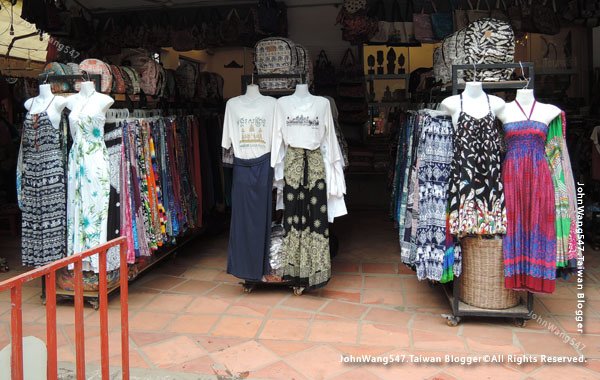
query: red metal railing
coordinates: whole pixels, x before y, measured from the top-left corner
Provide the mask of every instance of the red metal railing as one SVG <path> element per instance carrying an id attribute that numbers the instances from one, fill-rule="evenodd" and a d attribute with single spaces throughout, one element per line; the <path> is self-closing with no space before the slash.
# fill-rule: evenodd
<path id="1" fill-rule="evenodd" d="M 76 372 L 78 380 L 85 380 L 85 342 L 83 312 L 84 305 L 82 263 L 82 259 L 99 253 L 99 304 L 101 348 L 101 369 L 102 379 L 109 379 L 108 308 L 108 292 L 106 258 L 108 249 L 115 246 L 120 245 L 120 278 L 122 378 L 129 379 L 128 300 L 128 269 L 126 259 L 126 237 L 120 237 L 97 247 L 62 259 L 47 265 L 25 273 L 0 283 L 0 293 L 10 289 L 11 295 L 11 341 L 12 345 L 11 364 L 11 376 L 13 380 L 23 380 L 23 350 L 22 337 L 23 333 L 22 318 L 22 288 L 24 284 L 45 275 L 46 289 L 47 367 L 47 379 L 57 380 L 57 342 L 56 309 L 56 271 L 74 263 L 75 282 L 74 287 L 76 361 Z"/>

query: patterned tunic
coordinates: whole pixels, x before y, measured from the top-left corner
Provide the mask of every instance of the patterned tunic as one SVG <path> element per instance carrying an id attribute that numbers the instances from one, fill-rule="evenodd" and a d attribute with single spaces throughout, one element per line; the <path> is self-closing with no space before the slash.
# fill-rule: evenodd
<path id="1" fill-rule="evenodd" d="M 495 125 L 495 117 L 492 112 L 488 97 L 489 113 L 480 119 L 471 116 L 463 111 L 462 94 L 460 94 L 461 109 L 457 124 L 454 139 L 452 169 L 450 179 L 450 223 L 451 233 L 460 237 L 470 234 L 482 235 L 501 234 L 506 233 L 507 216 L 504 202 L 503 185 L 501 179 L 501 167 L 500 158 L 501 144 L 499 132 Z"/>
<path id="2" fill-rule="evenodd" d="M 504 126 L 508 148 L 507 155 L 503 165 L 503 177 L 505 188 L 507 213 L 509 222 L 506 235 L 503 241 L 503 248 L 505 267 L 505 285 L 507 289 L 526 290 L 534 292 L 552 293 L 555 289 L 556 259 L 555 195 L 552 177 L 546 157 L 545 146 L 548 126 L 541 122 L 530 120 L 535 104 L 535 102 L 528 117 L 517 102 L 527 119 L 522 121 L 507 123 Z"/>
<path id="3" fill-rule="evenodd" d="M 20 155 L 20 163 L 17 175 L 20 180 L 18 191 L 22 215 L 22 265 L 27 266 L 42 266 L 64 257 L 66 253 L 66 204 L 65 165 L 61 142 L 61 133 L 53 126 L 46 110 L 37 114 L 27 114 L 24 124 Z"/>

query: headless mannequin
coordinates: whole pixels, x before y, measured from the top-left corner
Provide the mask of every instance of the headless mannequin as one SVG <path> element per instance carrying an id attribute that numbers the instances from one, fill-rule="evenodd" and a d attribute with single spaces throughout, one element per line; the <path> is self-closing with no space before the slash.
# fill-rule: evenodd
<path id="1" fill-rule="evenodd" d="M 503 124 L 522 121 L 531 113 L 531 117 L 530 120 L 541 122 L 548 125 L 558 116 L 562 113 L 561 109 L 553 105 L 540 103 L 535 101 L 533 90 L 529 89 L 517 90 L 516 99 L 517 100 L 506 104 L 506 107 L 501 112 L 497 113 L 498 118 L 502 121 Z M 518 105 L 518 103 L 523 108 L 522 112 Z M 533 112 L 531 112 L 533 106 Z"/>
<path id="2" fill-rule="evenodd" d="M 59 129 L 61 119 L 61 115 L 68 101 L 63 96 L 56 96 L 52 93 L 50 84 L 43 84 L 39 86 L 39 94 L 37 97 L 31 98 L 24 102 L 24 106 L 30 114 L 37 114 L 46 110 L 49 118 L 53 126 L 57 129 Z"/>
<path id="3" fill-rule="evenodd" d="M 86 115 L 105 115 L 114 102 L 114 99 L 109 96 L 96 91 L 94 82 L 88 81 L 81 83 L 80 89 L 79 93 L 71 96 L 67 99 L 67 107 L 76 115 L 80 115 L 84 110 Z"/>
<path id="4" fill-rule="evenodd" d="M 246 93 L 244 95 L 240 95 L 246 100 L 251 101 L 255 100 L 260 97 L 263 96 L 260 92 L 259 90 L 259 86 L 253 84 L 249 84 L 246 89 Z"/>
<path id="5" fill-rule="evenodd" d="M 307 98 L 312 96 L 309 91 L 308 86 L 307 84 L 297 84 L 296 89 L 293 95 L 293 96 L 298 98 L 301 99 Z"/>
<path id="6" fill-rule="evenodd" d="M 489 113 L 488 100 L 488 96 L 491 109 L 493 114 L 497 115 L 502 112 L 506 104 L 501 98 L 492 95 L 488 95 L 483 91 L 482 82 L 466 82 L 465 89 L 462 94 L 462 111 L 475 118 L 483 118 Z M 456 125 L 461 111 L 461 100 L 460 95 L 454 95 L 443 100 L 440 108 L 452 116 L 453 124 Z"/>

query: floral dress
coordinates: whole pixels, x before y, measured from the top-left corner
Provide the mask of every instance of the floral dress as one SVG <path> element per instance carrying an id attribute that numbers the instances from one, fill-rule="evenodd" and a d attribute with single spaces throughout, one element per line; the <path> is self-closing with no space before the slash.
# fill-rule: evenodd
<path id="1" fill-rule="evenodd" d="M 105 120 L 104 116 L 99 114 L 94 115 L 76 114 L 72 112 L 69 118 L 73 144 L 69 153 L 68 166 L 68 193 L 67 216 L 68 244 L 68 254 L 71 255 L 97 246 L 107 241 L 107 227 L 110 191 L 110 180 L 109 155 L 104 140 L 104 128 Z M 99 271 L 98 256 L 95 255 L 84 261 L 84 270 Z"/>

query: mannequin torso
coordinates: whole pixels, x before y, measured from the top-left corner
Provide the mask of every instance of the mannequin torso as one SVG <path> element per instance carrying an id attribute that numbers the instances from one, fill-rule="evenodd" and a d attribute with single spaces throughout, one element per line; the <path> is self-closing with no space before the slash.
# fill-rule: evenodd
<path id="1" fill-rule="evenodd" d="M 45 111 L 47 114 L 53 126 L 57 129 L 59 128 L 61 118 L 61 114 L 66 105 L 67 101 L 63 96 L 56 96 L 51 92 L 51 88 L 49 84 L 43 84 L 39 86 L 40 94 L 36 97 L 28 99 L 24 104 L 24 106 L 30 114 L 35 115 Z"/>
<path id="2" fill-rule="evenodd" d="M 90 81 L 87 82 L 82 82 L 79 93 L 71 96 L 67 100 L 67 106 L 71 111 L 72 115 L 78 115 L 85 111 L 84 113 L 89 116 L 104 115 L 115 101 L 110 96 L 96 92 L 94 83 Z"/>
<path id="3" fill-rule="evenodd" d="M 440 108 L 452 116 L 453 124 L 456 125 L 461 111 L 477 119 L 485 117 L 489 113 L 490 107 L 493 114 L 496 115 L 504 110 L 505 103 L 501 98 L 491 95 L 487 95 L 483 90 L 481 82 L 466 82 L 465 89 L 462 95 L 462 108 L 461 105 L 461 95 L 451 96 L 443 100 Z M 489 107 L 488 105 L 489 98 Z"/>
<path id="4" fill-rule="evenodd" d="M 506 104 L 506 106 L 501 112 L 497 113 L 497 117 L 501 120 L 503 124 L 522 121 L 529 115 L 531 114 L 530 120 L 537 121 L 542 123 L 548 125 L 562 112 L 559 108 L 553 105 L 540 103 L 535 100 L 533 90 L 527 89 L 523 89 L 521 90 L 517 90 L 516 101 L 511 102 Z M 522 110 L 518 107 L 521 106 Z"/>

